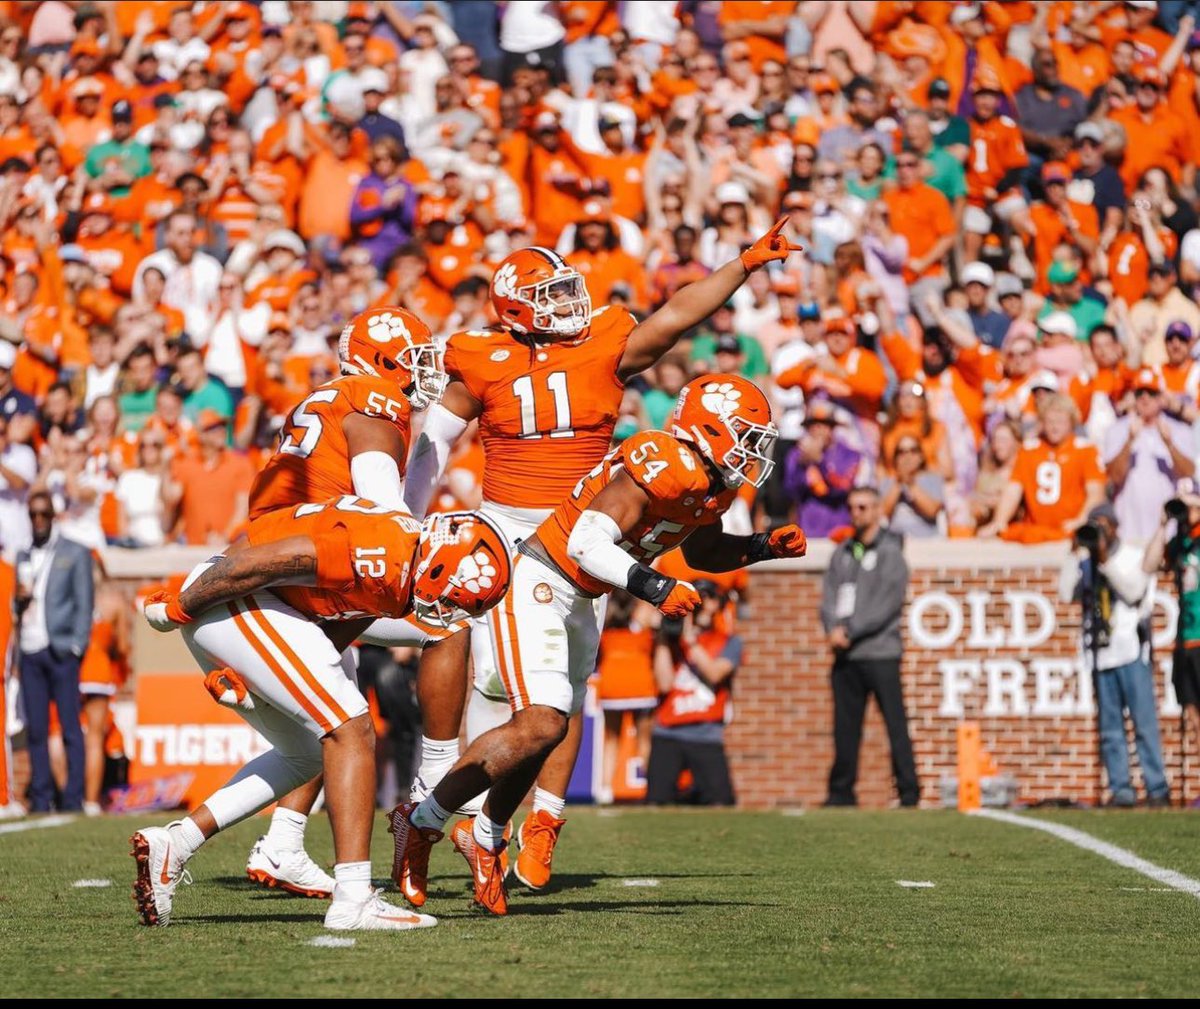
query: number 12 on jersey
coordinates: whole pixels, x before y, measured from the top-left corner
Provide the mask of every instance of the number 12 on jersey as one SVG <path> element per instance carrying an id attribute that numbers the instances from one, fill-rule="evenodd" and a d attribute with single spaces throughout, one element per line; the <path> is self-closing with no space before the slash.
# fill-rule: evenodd
<path id="1" fill-rule="evenodd" d="M 565 438 L 574 437 L 572 426 L 571 409 L 567 386 L 567 373 L 562 371 L 548 373 L 545 380 L 549 393 L 553 395 L 555 420 L 555 426 L 549 432 L 538 431 L 536 407 L 539 396 L 534 384 L 534 376 L 526 375 L 512 382 L 512 392 L 520 403 L 521 439 L 540 439 L 547 433 L 552 438 Z"/>

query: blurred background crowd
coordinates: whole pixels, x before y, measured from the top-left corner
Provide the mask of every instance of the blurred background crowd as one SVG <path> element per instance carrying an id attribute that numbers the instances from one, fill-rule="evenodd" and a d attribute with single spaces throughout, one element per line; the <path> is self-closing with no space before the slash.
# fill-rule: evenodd
<path id="1" fill-rule="evenodd" d="M 404 304 L 442 335 L 490 324 L 490 270 L 509 251 L 532 243 L 555 247 L 585 275 L 594 305 L 622 304 L 641 315 L 737 254 L 782 214 L 806 253 L 760 272 L 651 373 L 629 385 L 616 437 L 665 424 L 677 390 L 697 372 L 741 372 L 771 392 L 781 435 L 773 480 L 740 516 L 747 526 L 799 521 L 811 537 L 844 535 L 852 487 L 877 485 L 886 523 L 906 536 L 997 536 L 1026 543 L 1066 538 L 1100 500 L 1112 500 L 1125 537 L 1147 541 L 1179 480 L 1194 476 L 1197 452 L 1200 241 L 1195 183 L 1200 140 L 1200 43 L 1195 2 L 651 2 L 514 0 L 510 2 L 3 2 L 0 18 L 0 546 L 9 558 L 30 544 L 29 493 L 48 491 L 61 533 L 88 547 L 226 543 L 244 521 L 249 483 L 288 411 L 337 370 L 332 350 L 343 323 L 371 305 Z M 444 504 L 477 504 L 483 452 L 468 439 L 449 467 Z"/>

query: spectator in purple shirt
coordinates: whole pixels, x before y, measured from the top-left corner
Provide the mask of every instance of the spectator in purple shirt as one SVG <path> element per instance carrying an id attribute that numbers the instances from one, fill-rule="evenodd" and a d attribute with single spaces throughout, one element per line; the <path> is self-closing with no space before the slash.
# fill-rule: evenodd
<path id="1" fill-rule="evenodd" d="M 355 242 L 369 251 L 375 266 L 383 274 L 393 254 L 412 237 L 417 195 L 415 188 L 402 177 L 402 149 L 396 138 L 385 136 L 375 141 L 370 148 L 370 173 L 361 180 L 355 192 L 351 207 L 350 219 Z"/>
<path id="2" fill-rule="evenodd" d="M 785 491 L 796 504 L 796 520 L 811 538 L 830 536 L 834 531 L 849 525 L 848 496 L 853 488 L 865 482 L 869 472 L 869 464 L 863 455 L 835 438 L 835 427 L 840 423 L 836 408 L 826 400 L 816 400 L 809 403 L 802 437 L 786 458 L 783 485 Z"/>

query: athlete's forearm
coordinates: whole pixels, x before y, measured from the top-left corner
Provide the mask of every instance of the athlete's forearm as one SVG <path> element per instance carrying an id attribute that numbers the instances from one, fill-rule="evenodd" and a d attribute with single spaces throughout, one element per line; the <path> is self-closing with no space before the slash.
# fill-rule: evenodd
<path id="1" fill-rule="evenodd" d="M 697 539 L 695 534 L 684 542 L 682 546 L 685 558 L 690 566 L 702 571 L 713 573 L 722 573 L 739 569 L 758 562 L 771 559 L 772 555 L 767 544 L 767 534 L 741 535 L 732 535 L 722 532 Z"/>
<path id="2" fill-rule="evenodd" d="M 407 465 L 407 473 L 404 485 L 404 503 L 411 514 L 421 520 L 426 515 L 429 504 L 439 484 L 453 446 L 466 429 L 469 421 L 436 403 L 427 413 L 423 429 L 413 445 Z"/>
<path id="3" fill-rule="evenodd" d="M 314 585 L 317 569 L 316 549 L 302 550 L 279 550 L 280 543 L 245 548 L 232 555 L 223 555 L 180 595 L 179 604 L 187 614 L 196 616 L 213 607 L 276 585 Z"/>

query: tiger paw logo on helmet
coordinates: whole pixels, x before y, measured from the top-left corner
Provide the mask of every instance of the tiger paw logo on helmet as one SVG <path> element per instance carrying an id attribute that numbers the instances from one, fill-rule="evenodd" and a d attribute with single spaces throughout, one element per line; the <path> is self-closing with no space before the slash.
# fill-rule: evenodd
<path id="1" fill-rule="evenodd" d="M 469 592 L 476 593 L 493 587 L 498 572 L 489 555 L 483 551 L 477 551 L 473 554 L 469 554 L 461 559 L 454 575 L 450 580 L 451 583 L 466 588 Z"/>
<path id="2" fill-rule="evenodd" d="M 701 404 L 703 408 L 720 417 L 724 417 L 736 409 L 742 396 L 742 392 L 731 383 L 724 383 L 710 382 L 702 387 Z"/>
<path id="3" fill-rule="evenodd" d="M 493 290 L 496 296 L 502 297 L 515 298 L 517 293 L 515 283 L 518 272 L 512 263 L 506 263 L 493 276 Z"/>
<path id="4" fill-rule="evenodd" d="M 389 342 L 393 339 L 410 337 L 409 331 L 402 317 L 389 312 L 386 312 L 369 317 L 367 321 L 367 335 L 373 341 L 383 343 Z"/>

